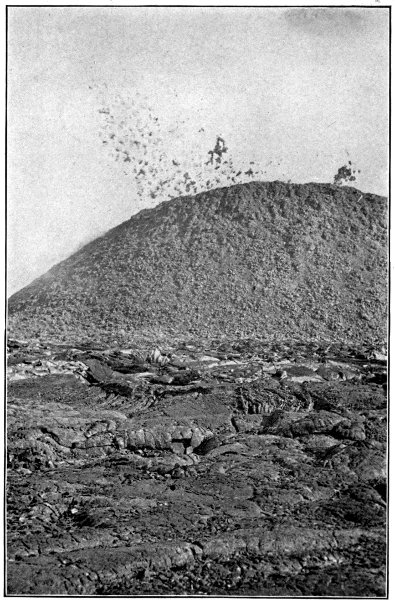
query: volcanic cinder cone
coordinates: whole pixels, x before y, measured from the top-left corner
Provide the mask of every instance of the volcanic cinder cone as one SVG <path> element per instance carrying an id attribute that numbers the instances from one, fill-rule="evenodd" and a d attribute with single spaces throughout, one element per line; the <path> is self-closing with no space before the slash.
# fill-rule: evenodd
<path id="1" fill-rule="evenodd" d="M 322 184 L 296 184 L 253 182 L 214 190 L 191 197 L 180 197 L 143 211 L 89 244 L 11 297 L 9 304 L 9 329 L 11 334 L 27 337 L 36 336 L 68 339 L 152 335 L 175 337 L 245 336 L 363 341 L 382 339 L 386 337 L 387 289 L 387 204 L 385 198 L 361 192 L 353 188 Z"/>

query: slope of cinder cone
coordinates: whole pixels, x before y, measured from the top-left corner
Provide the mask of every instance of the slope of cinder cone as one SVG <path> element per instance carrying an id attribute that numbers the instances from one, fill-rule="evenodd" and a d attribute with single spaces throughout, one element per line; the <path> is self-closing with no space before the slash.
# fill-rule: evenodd
<path id="1" fill-rule="evenodd" d="M 29 337 L 36 335 L 43 337 L 104 339 L 138 335 L 176 337 L 225 335 L 234 338 L 243 335 L 260 337 L 301 338 L 356 341 L 381 339 L 386 336 L 387 222 L 386 198 L 328 184 L 296 184 L 253 182 L 214 190 L 191 197 L 181 197 L 143 211 L 88 245 L 16 294 L 9 300 L 9 330 L 15 335 Z"/>

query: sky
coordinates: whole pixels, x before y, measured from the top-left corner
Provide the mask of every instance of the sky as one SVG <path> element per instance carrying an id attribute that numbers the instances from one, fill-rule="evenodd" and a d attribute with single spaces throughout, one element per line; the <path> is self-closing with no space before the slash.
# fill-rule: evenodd
<path id="1" fill-rule="evenodd" d="M 367 192 L 388 195 L 388 127 L 389 11 L 383 8 L 354 8 L 74 7 L 8 7 L 8 101 L 7 105 L 8 181 L 7 251 L 9 296 L 87 243 L 144 208 L 148 208 L 176 194 L 180 186 L 161 183 L 167 179 L 175 182 L 186 169 L 199 185 L 215 167 L 205 162 L 219 135 L 226 141 L 227 156 L 242 173 L 252 163 L 259 179 L 304 182 L 332 182 L 339 167 L 351 161 L 357 176 L 355 187 Z M 149 163 L 143 174 L 137 174 L 142 159 Z M 226 180 L 221 164 L 220 185 Z"/>

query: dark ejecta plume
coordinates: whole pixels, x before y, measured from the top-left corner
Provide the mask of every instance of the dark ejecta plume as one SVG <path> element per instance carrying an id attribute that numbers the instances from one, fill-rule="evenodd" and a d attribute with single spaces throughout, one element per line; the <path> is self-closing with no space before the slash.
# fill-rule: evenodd
<path id="1" fill-rule="evenodd" d="M 182 195 L 193 195 L 217 187 L 250 181 L 252 177 L 263 180 L 264 172 L 260 169 L 251 169 L 251 163 L 235 165 L 231 157 L 224 158 L 230 152 L 223 136 L 217 135 L 214 146 L 208 151 L 209 161 L 204 158 L 208 155 L 201 143 L 187 138 L 187 134 L 182 131 L 183 121 L 175 121 L 167 130 L 142 95 L 137 92 L 127 95 L 111 94 L 106 86 L 96 86 L 96 90 L 100 95 L 100 106 L 97 111 L 100 118 L 100 129 L 99 134 L 103 146 L 110 157 L 119 164 L 124 174 L 134 180 L 139 201 L 147 205 Z M 200 127 L 197 134 L 205 133 L 205 127 Z M 182 153 L 175 150 L 176 146 L 182 148 Z M 185 177 L 186 171 L 190 176 Z"/>

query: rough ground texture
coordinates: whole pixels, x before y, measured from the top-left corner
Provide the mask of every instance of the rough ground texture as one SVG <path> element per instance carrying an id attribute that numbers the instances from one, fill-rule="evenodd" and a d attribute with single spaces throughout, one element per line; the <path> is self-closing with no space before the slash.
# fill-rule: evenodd
<path id="1" fill-rule="evenodd" d="M 8 432 L 8 555 L 7 592 L 14 595 L 95 594 L 133 595 L 148 594 L 191 594 L 292 596 L 383 596 L 386 592 L 386 363 L 385 348 L 361 346 L 251 342 L 247 341 L 198 347 L 188 344 L 144 352 L 134 348 L 116 351 L 107 347 L 33 345 L 9 341 Z"/>
<path id="2" fill-rule="evenodd" d="M 171 340 L 187 335 L 197 338 L 248 336 L 279 339 L 367 341 L 378 341 L 386 337 L 386 199 L 350 188 L 324 184 L 295 184 L 254 182 L 215 190 L 189 198 L 178 198 L 141 212 L 83 249 L 13 296 L 9 301 L 10 335 L 70 340 L 93 339 L 128 343 L 139 335 L 145 338 Z"/>

